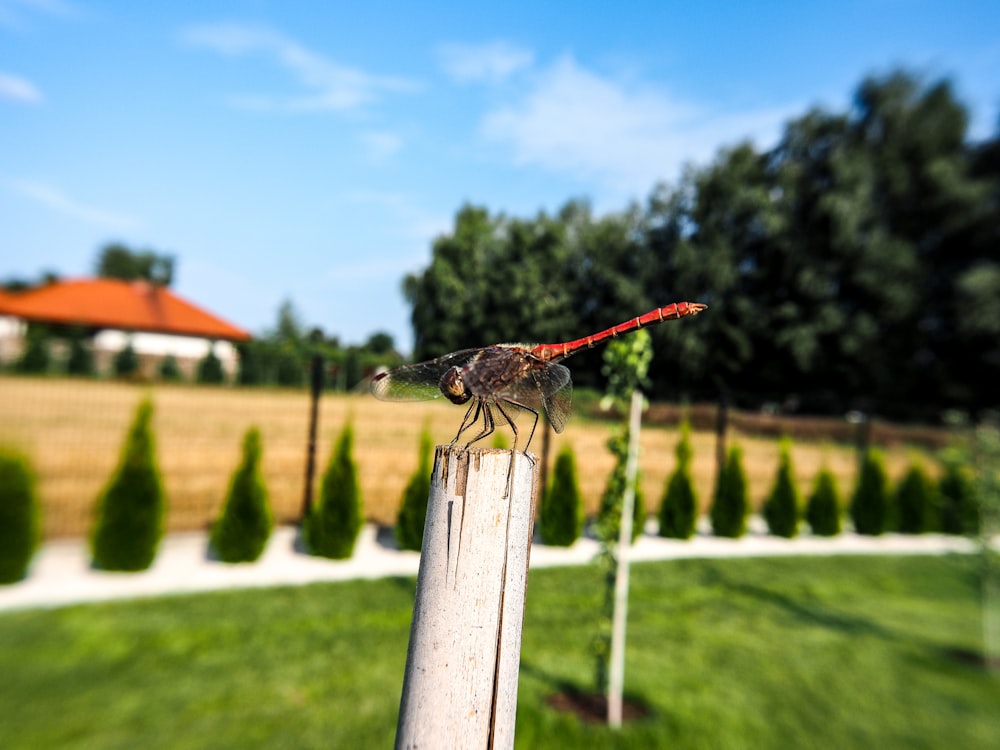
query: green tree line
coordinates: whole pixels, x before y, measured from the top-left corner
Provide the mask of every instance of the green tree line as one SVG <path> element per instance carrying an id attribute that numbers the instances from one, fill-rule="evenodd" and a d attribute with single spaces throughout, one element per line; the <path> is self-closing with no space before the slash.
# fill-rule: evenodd
<path id="1" fill-rule="evenodd" d="M 969 142 L 967 112 L 947 80 L 926 82 L 904 71 L 863 81 L 846 113 L 814 109 L 787 123 L 777 146 L 765 152 L 746 142 L 724 150 L 707 166 L 688 169 L 676 185 L 657 185 L 646 202 L 609 215 L 595 216 L 585 201 L 571 200 L 555 213 L 520 219 L 468 204 L 458 211 L 452 232 L 436 238 L 429 267 L 404 279 L 404 291 L 411 306 L 416 360 L 515 338 L 546 343 L 581 337 L 675 300 L 707 302 L 710 311 L 684 324 L 653 328 L 652 395 L 657 398 L 727 398 L 746 408 L 773 402 L 789 409 L 832 414 L 856 407 L 893 417 L 933 418 L 947 407 L 978 411 L 998 404 L 995 385 L 1000 376 L 1000 133 L 982 144 Z M 583 352 L 572 363 L 577 384 L 599 386 L 600 354 Z"/>

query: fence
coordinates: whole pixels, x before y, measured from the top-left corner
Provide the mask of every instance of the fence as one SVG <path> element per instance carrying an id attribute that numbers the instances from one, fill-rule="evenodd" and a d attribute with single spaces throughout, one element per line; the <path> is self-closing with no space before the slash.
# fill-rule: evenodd
<path id="1" fill-rule="evenodd" d="M 263 440 L 263 472 L 278 523 L 295 523 L 302 517 L 309 438 L 309 388 L 245 388 L 180 384 L 144 384 L 83 378 L 0 375 L 0 442 L 27 451 L 39 476 L 45 537 L 84 536 L 91 527 L 95 500 L 118 462 L 121 446 L 138 402 L 148 394 L 154 402 L 154 433 L 168 501 L 167 525 L 171 531 L 205 529 L 217 516 L 239 457 L 242 436 L 252 424 L 260 428 Z M 433 443 L 446 443 L 453 437 L 460 414 L 443 400 L 409 404 L 385 404 L 366 395 L 325 394 L 319 405 L 315 459 L 317 476 L 322 473 L 337 434 L 349 419 L 355 424 L 355 452 L 366 520 L 393 525 L 404 488 L 417 466 L 420 431 L 430 429 Z M 816 420 L 790 420 L 733 412 L 730 439 L 744 445 L 752 503 L 759 504 L 773 480 L 778 458 L 777 444 L 769 435 L 780 422 L 783 432 L 802 438 L 794 444 L 796 480 L 805 493 L 820 465 L 827 464 L 837 475 L 842 493 L 853 485 L 856 462 L 852 426 Z M 564 434 L 552 437 L 551 456 L 567 442 L 577 454 L 585 512 L 594 514 L 614 460 L 604 445 L 610 433 L 608 425 L 587 419 L 588 408 L 584 400 Z M 647 412 L 643 433 L 642 472 L 645 502 L 650 511 L 658 505 L 668 473 L 673 470 L 678 408 L 659 405 Z M 714 407 L 694 407 L 689 413 L 698 431 L 694 436 L 694 478 L 703 507 L 709 502 L 715 474 Z M 872 435 L 873 443 L 888 446 L 889 474 L 899 477 L 911 457 L 911 446 L 938 442 L 945 433 L 904 430 L 877 423 Z M 834 446 L 826 443 L 837 424 L 845 431 Z M 531 449 L 541 452 L 544 442 L 537 437 Z"/>

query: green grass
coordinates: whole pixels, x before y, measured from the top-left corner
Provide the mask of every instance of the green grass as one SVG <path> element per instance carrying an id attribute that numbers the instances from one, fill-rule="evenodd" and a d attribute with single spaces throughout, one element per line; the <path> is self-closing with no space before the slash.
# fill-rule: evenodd
<path id="1" fill-rule="evenodd" d="M 591 689 L 591 648 L 600 593 L 597 569 L 537 570 L 531 574 L 523 644 L 517 732 L 517 747 L 720 748 L 990 748 L 1000 746 L 1000 680 L 952 658 L 952 651 L 979 649 L 979 616 L 974 559 L 957 557 L 812 558 L 665 562 L 633 566 L 625 689 L 651 709 L 651 715 L 616 734 L 546 707 L 545 697 L 562 688 Z M 360 748 L 392 746 L 413 598 L 413 580 L 394 579 L 267 590 L 239 591 L 3 614 L 0 620 L 0 748 Z"/>

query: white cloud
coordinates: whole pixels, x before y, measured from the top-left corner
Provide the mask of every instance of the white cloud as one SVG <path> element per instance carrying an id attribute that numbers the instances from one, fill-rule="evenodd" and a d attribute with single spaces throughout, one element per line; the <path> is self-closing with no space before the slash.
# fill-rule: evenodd
<path id="1" fill-rule="evenodd" d="M 9 183 L 10 188 L 16 193 L 37 203 L 61 215 L 82 221 L 87 224 L 109 231 L 127 231 L 137 228 L 140 223 L 134 218 L 127 215 L 90 206 L 71 197 L 56 188 L 41 182 L 20 180 Z"/>
<path id="2" fill-rule="evenodd" d="M 7 100 L 20 103 L 33 104 L 40 102 L 43 98 L 41 91 L 28 80 L 11 74 L 0 72 L 0 100 Z"/>
<path id="3" fill-rule="evenodd" d="M 400 150 L 403 144 L 402 138 L 394 133 L 386 131 L 370 131 L 361 134 L 360 139 L 370 159 L 375 162 L 381 163 L 387 160 Z"/>
<path id="4" fill-rule="evenodd" d="M 402 77 L 373 75 L 358 69 L 340 64 L 271 29 L 231 24 L 196 26 L 183 33 L 183 39 L 189 44 L 206 48 L 227 56 L 259 54 L 269 58 L 292 75 L 297 83 L 306 93 L 299 95 L 243 95 L 232 97 L 231 101 L 238 106 L 253 109 L 283 111 L 345 111 L 360 108 L 377 100 L 386 93 L 412 92 L 420 88 L 416 82 Z"/>
<path id="5" fill-rule="evenodd" d="M 676 178 L 685 163 L 708 161 L 719 148 L 749 138 L 766 147 L 778 137 L 783 122 L 801 108 L 798 103 L 784 107 L 728 111 L 674 98 L 659 89 L 625 84 L 581 68 L 572 57 L 564 56 L 538 75 L 533 85 L 520 100 L 489 112 L 480 123 L 481 134 L 489 141 L 511 147 L 516 164 L 537 167 L 595 183 L 618 193 L 632 196 L 649 191 L 657 181 Z"/>
<path id="6" fill-rule="evenodd" d="M 533 61 L 533 53 L 502 41 L 497 41 L 480 45 L 450 44 L 441 45 L 438 49 L 439 60 L 446 73 L 453 79 L 461 83 L 478 82 L 499 83 L 519 71 L 529 67 Z"/>

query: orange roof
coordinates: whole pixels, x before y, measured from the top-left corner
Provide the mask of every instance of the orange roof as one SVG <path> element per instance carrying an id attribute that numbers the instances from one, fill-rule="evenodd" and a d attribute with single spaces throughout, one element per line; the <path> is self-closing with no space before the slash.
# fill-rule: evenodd
<path id="1" fill-rule="evenodd" d="M 144 282 L 133 282 L 104 278 L 61 281 L 23 292 L 0 294 L 0 313 L 32 321 L 161 333 L 240 341 L 248 340 L 252 337 L 248 332 L 221 319 L 176 295 L 167 288 Z"/>

